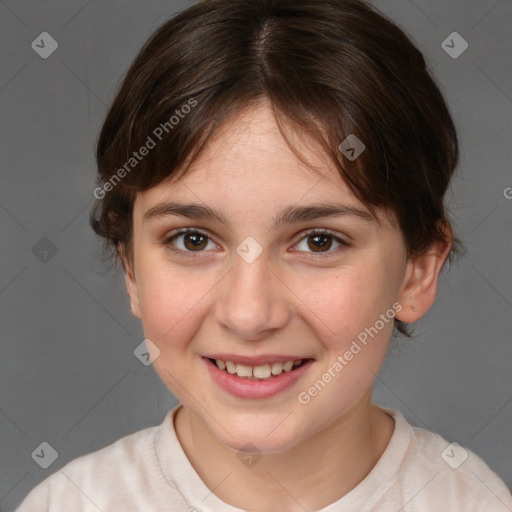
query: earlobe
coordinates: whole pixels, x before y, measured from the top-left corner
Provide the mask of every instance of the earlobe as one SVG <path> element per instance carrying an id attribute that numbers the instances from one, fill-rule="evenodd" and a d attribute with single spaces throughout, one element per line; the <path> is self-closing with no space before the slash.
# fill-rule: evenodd
<path id="1" fill-rule="evenodd" d="M 126 256 L 122 251 L 122 257 L 123 265 L 125 276 L 125 281 L 126 287 L 130 302 L 132 314 L 136 317 L 140 319 L 141 317 L 139 301 L 138 296 L 138 287 L 135 276 L 134 266 L 130 260 L 129 262 Z"/>
<path id="2" fill-rule="evenodd" d="M 396 314 L 396 318 L 401 321 L 407 323 L 412 323 L 424 316 L 434 303 L 436 295 L 438 281 L 441 271 L 450 251 L 452 243 L 451 238 L 447 241 L 435 241 L 427 252 L 408 261 L 402 289 L 399 295 L 398 301 L 402 304 L 402 310 Z"/>

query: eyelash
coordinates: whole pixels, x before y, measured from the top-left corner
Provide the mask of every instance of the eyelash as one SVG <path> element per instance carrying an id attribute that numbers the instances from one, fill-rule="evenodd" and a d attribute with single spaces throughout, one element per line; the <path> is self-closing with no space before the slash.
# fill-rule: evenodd
<path id="1" fill-rule="evenodd" d="M 307 256 L 305 257 L 315 259 L 320 257 L 324 257 L 339 253 L 350 246 L 351 244 L 335 235 L 334 233 L 328 230 L 316 228 L 303 233 L 302 237 L 295 245 L 308 238 L 317 235 L 331 237 L 334 241 L 340 244 L 338 248 L 324 252 L 320 252 L 316 253 L 312 252 L 306 252 Z M 186 257 L 195 258 L 202 257 L 201 253 L 205 252 L 204 250 L 200 251 L 184 251 L 173 246 L 172 242 L 179 237 L 186 234 L 198 234 L 203 236 L 215 243 L 208 234 L 198 229 L 192 228 L 186 228 L 165 238 L 162 242 L 165 246 L 175 254 L 182 255 Z"/>

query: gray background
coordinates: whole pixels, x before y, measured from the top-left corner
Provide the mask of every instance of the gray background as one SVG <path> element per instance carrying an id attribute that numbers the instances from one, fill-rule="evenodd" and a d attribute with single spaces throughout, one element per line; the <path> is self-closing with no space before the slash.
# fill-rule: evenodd
<path id="1" fill-rule="evenodd" d="M 32 487 L 75 457 L 101 448 L 128 434 L 159 423 L 176 401 L 151 368 L 142 365 L 132 352 L 144 337 L 139 321 L 131 316 L 121 274 L 100 260 L 100 243 L 87 223 L 94 185 L 93 148 L 104 117 L 121 78 L 144 41 L 162 21 L 193 2 L 163 1 L 9 1 L 0 3 L 0 110 L 1 128 L 0 221 L 1 230 L 0 321 L 1 328 L 0 387 L 0 510 L 12 511 Z M 511 200 L 505 199 L 504 190 L 511 185 L 511 0 L 464 1 L 384 0 L 375 3 L 411 35 L 427 56 L 450 105 L 462 143 L 461 164 L 448 198 L 456 231 L 467 245 L 468 255 L 442 276 L 437 303 L 417 325 L 415 340 L 401 341 L 393 347 L 375 385 L 375 401 L 384 406 L 400 408 L 412 423 L 438 432 L 450 441 L 456 441 L 478 453 L 511 487 L 512 483 L 511 282 Z M 50 32 L 60 46 L 48 59 L 42 59 L 30 46 L 42 31 Z M 459 32 L 470 46 L 458 59 L 451 58 L 440 45 L 453 30 Z M 41 469 L 30 455 L 45 440 L 58 451 L 58 459 L 47 469 Z M 53 252 L 41 238 L 46 236 L 57 249 Z"/>

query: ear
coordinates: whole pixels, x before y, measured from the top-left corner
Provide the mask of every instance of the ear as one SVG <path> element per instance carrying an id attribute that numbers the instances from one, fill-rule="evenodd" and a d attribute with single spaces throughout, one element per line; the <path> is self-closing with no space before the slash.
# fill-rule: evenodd
<path id="1" fill-rule="evenodd" d="M 130 259 L 127 255 L 124 246 L 121 246 L 120 249 L 121 260 L 125 275 L 125 282 L 127 290 L 131 305 L 132 314 L 136 317 L 140 319 L 141 317 L 139 301 L 138 296 L 138 287 L 135 276 L 134 264 L 133 259 Z"/>
<path id="2" fill-rule="evenodd" d="M 445 235 L 445 241 L 437 241 L 433 243 L 427 252 L 408 261 L 401 290 L 399 295 L 398 302 L 403 306 L 401 311 L 396 314 L 396 318 L 401 321 L 407 323 L 411 323 L 415 322 L 425 315 L 434 302 L 436 295 L 439 276 L 452 246 L 452 232 L 448 224 L 443 227 Z"/>

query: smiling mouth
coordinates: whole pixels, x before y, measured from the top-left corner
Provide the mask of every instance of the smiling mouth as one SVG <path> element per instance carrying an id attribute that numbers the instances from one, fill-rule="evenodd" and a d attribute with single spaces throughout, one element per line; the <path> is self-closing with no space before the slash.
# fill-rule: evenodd
<path id="1" fill-rule="evenodd" d="M 260 381 L 271 380 L 284 373 L 291 373 L 311 359 L 306 359 L 292 360 L 284 362 L 277 362 L 254 366 L 238 364 L 228 360 L 206 358 L 220 370 L 231 375 L 235 375 L 240 378 L 248 380 Z"/>

